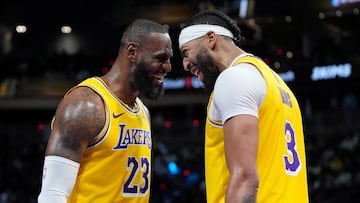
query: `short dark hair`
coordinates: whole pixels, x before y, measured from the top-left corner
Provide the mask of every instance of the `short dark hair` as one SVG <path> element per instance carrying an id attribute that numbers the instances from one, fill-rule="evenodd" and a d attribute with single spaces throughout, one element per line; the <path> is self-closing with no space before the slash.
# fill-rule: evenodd
<path id="1" fill-rule="evenodd" d="M 137 19 L 127 26 L 124 31 L 122 35 L 120 48 L 125 46 L 130 42 L 135 42 L 139 44 L 141 46 L 142 44 L 151 33 L 167 33 L 169 32 L 168 28 L 170 28 L 166 25 L 162 25 L 154 21 L 147 19 Z"/>
<path id="2" fill-rule="evenodd" d="M 183 29 L 189 26 L 194 25 L 203 24 L 218 25 L 228 29 L 229 30 L 233 33 L 234 37 L 233 42 L 239 47 L 244 39 L 245 38 L 241 35 L 241 31 L 236 21 L 232 19 L 227 15 L 223 12 L 219 10 L 205 10 L 195 15 L 186 22 L 180 26 Z"/>

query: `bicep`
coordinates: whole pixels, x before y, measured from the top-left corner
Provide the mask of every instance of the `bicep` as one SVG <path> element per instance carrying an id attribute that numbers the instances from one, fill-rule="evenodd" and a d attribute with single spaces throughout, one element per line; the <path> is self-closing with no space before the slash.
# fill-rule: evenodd
<path id="1" fill-rule="evenodd" d="M 258 142 L 258 120 L 255 116 L 249 115 L 239 115 L 227 120 L 224 124 L 224 140 L 226 159 L 228 167 L 231 173 L 240 172 L 244 174 L 252 173 L 250 174 L 256 173 L 256 158 Z"/>
<path id="2" fill-rule="evenodd" d="M 75 89 L 61 101 L 56 111 L 55 118 L 47 146 L 46 155 L 55 155 L 60 156 L 79 162 L 85 149 L 88 144 L 90 139 L 99 133 L 103 126 L 105 121 L 105 110 L 103 102 L 100 96 L 88 88 L 84 87 L 80 87 Z"/>

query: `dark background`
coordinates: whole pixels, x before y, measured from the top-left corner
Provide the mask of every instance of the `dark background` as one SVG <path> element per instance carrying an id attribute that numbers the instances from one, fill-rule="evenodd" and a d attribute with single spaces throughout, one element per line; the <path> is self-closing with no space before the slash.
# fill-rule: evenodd
<path id="1" fill-rule="evenodd" d="M 167 75 L 169 79 L 189 79 L 189 75 L 182 70 L 181 58 L 177 49 L 177 39 L 181 23 L 200 10 L 217 8 L 224 11 L 237 21 L 246 40 L 243 45 L 244 49 L 262 58 L 278 73 L 285 73 L 291 70 L 295 75 L 295 80 L 287 81 L 297 97 L 303 112 L 304 126 L 308 168 L 310 203 L 355 202 L 359 201 L 360 184 L 359 131 L 359 111 L 358 107 L 360 67 L 359 33 L 360 29 L 359 2 L 344 4 L 335 8 L 330 5 L 341 1 L 329 0 L 306 1 L 286 0 L 249 0 L 249 7 L 246 18 L 239 17 L 239 1 L 199 0 L 195 1 L 165 0 L 156 0 L 137 1 L 132 0 L 74 1 L 34 1 L 14 0 L 0 2 L 0 203 L 16 202 L 21 203 L 35 202 L 41 185 L 41 175 L 44 152 L 49 131 L 49 123 L 64 92 L 70 87 L 88 76 L 100 75 L 107 71 L 116 57 L 123 28 L 135 18 L 149 18 L 169 25 L 174 49 L 174 56 L 172 60 L 172 72 Z M 154 150 L 153 177 L 151 201 L 155 203 L 196 202 L 205 202 L 203 168 L 203 131 L 207 94 L 201 89 L 189 88 L 167 89 L 165 95 L 158 101 L 145 101 L 152 115 Z M 352 73 L 348 78 L 337 77 L 325 80 L 311 81 L 313 67 L 350 64 Z M 72 34 L 62 34 L 59 28 L 64 25 L 72 26 Z M 26 25 L 27 33 L 16 33 L 16 25 Z M 292 58 L 287 57 L 288 52 L 292 52 Z"/>

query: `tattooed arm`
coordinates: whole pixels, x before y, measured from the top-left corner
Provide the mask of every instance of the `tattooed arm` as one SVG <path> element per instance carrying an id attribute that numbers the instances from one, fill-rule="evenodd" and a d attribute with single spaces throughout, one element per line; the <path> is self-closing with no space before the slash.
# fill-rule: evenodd
<path id="1" fill-rule="evenodd" d="M 41 191 L 38 198 L 38 203 L 44 203 L 48 202 L 57 203 L 65 203 L 75 184 L 79 167 L 80 167 L 80 161 L 87 146 L 90 140 L 100 132 L 105 122 L 105 109 L 103 101 L 99 95 L 87 87 L 77 87 L 70 92 L 67 96 L 65 96 L 58 106 L 56 112 L 52 130 L 49 138 L 45 156 L 42 185 Z"/>
<path id="2" fill-rule="evenodd" d="M 99 95 L 92 90 L 86 87 L 79 87 L 75 89 L 61 101 L 56 111 L 53 129 L 52 129 L 47 148 L 46 155 L 54 155 L 64 157 L 79 163 L 83 153 L 88 144 L 89 140 L 100 132 L 105 122 L 105 109 L 103 101 Z"/>

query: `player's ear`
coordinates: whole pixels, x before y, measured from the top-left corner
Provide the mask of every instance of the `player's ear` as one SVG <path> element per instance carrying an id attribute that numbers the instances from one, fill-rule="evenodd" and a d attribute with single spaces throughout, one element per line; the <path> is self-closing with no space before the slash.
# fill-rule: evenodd
<path id="1" fill-rule="evenodd" d="M 127 46 L 127 53 L 128 57 L 130 60 L 130 61 L 134 62 L 136 61 L 139 50 L 139 48 L 137 44 L 133 42 L 130 42 Z"/>
<path id="2" fill-rule="evenodd" d="M 205 38 L 207 46 L 211 49 L 213 49 L 215 46 L 215 44 L 217 40 L 215 32 L 211 31 L 210 31 L 206 34 L 206 38 Z"/>

